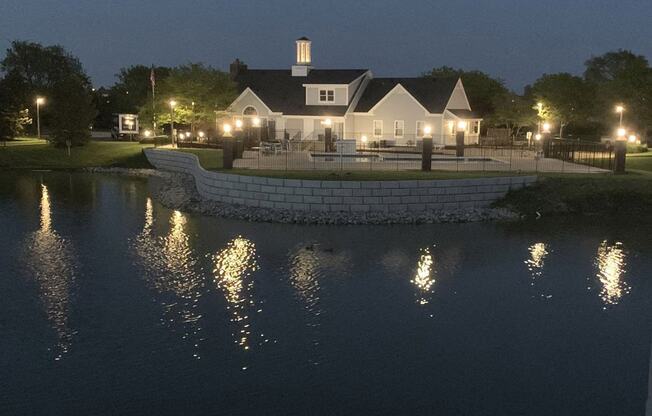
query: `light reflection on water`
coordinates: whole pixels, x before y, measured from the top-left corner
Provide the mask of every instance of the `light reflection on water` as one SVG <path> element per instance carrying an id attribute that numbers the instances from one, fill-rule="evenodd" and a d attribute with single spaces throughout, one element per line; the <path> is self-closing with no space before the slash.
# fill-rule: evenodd
<path id="1" fill-rule="evenodd" d="M 201 273 L 198 269 L 196 256 L 190 246 L 189 237 L 186 231 L 187 219 L 185 215 L 177 210 L 173 212 L 169 222 L 170 228 L 168 234 L 164 237 L 156 237 L 154 227 L 154 216 L 152 200 L 148 198 L 146 202 L 144 227 L 134 242 L 134 248 L 137 255 L 139 264 L 145 269 L 145 277 L 150 286 L 160 294 L 165 317 L 160 320 L 174 330 L 178 325 L 183 332 L 182 339 L 192 343 L 193 355 L 197 359 L 201 358 L 198 351 L 200 343 L 203 339 L 201 335 L 201 316 L 198 307 L 204 285 Z"/>
<path id="2" fill-rule="evenodd" d="M 605 306 L 618 304 L 624 295 L 628 294 L 631 288 L 624 280 L 626 261 L 626 255 L 621 242 L 617 242 L 610 244 L 605 239 L 598 248 L 595 263 L 598 270 L 597 277 L 601 284 L 600 296 Z"/>
<path id="3" fill-rule="evenodd" d="M 76 264 L 71 243 L 59 235 L 53 228 L 50 196 L 47 186 L 42 183 L 41 188 L 40 211 L 40 228 L 29 236 L 26 242 L 24 258 L 26 262 L 26 268 L 39 286 L 39 294 L 49 321 L 56 332 L 58 339 L 55 359 L 59 360 L 69 350 L 74 333 L 69 326 L 69 320 L 71 297 L 71 287 L 74 281 L 76 272 Z"/>
<path id="4" fill-rule="evenodd" d="M 256 309 L 256 304 L 253 298 L 253 290 L 254 282 L 251 274 L 258 269 L 255 246 L 253 242 L 245 238 L 238 236 L 229 242 L 227 246 L 213 256 L 214 268 L 214 277 L 217 285 L 221 290 L 227 302 L 227 308 L 231 314 L 230 321 L 236 325 L 237 332 L 232 334 L 237 344 L 245 350 L 249 350 L 251 333 L 251 315 L 255 312 L 262 312 L 261 308 Z"/>
<path id="5" fill-rule="evenodd" d="M 415 274 L 411 281 L 417 289 L 416 295 L 417 297 L 417 302 L 421 305 L 425 305 L 429 303 L 432 295 L 433 286 L 436 281 L 434 267 L 434 258 L 430 251 L 430 248 L 425 248 L 421 250 L 421 254 L 417 263 L 417 269 Z"/>
<path id="6" fill-rule="evenodd" d="M 543 276 L 545 263 L 546 259 L 550 254 L 548 246 L 542 242 L 538 242 L 531 245 L 528 249 L 530 257 L 524 261 L 530 274 L 531 280 L 530 285 L 533 287 L 537 285 Z M 543 292 L 539 294 L 542 299 L 551 299 L 553 295 Z"/>

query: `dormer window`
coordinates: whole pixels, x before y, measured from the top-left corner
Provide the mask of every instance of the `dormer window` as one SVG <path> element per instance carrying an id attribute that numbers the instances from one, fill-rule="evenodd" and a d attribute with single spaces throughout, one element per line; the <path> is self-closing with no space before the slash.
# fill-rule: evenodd
<path id="1" fill-rule="evenodd" d="M 328 102 L 334 102 L 334 90 L 319 89 L 319 102 L 325 103 Z"/>

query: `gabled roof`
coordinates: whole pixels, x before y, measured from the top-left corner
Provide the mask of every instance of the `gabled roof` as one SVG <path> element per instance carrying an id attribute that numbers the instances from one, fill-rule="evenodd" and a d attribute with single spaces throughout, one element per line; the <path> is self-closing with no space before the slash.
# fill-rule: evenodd
<path id="1" fill-rule="evenodd" d="M 371 79 L 365 90 L 354 111 L 357 112 L 368 112 L 393 89 L 399 84 L 402 85 L 429 113 L 443 113 L 457 83 L 458 78 L 440 78 L 422 77 L 420 78 L 375 78 Z"/>
<path id="2" fill-rule="evenodd" d="M 290 115 L 343 116 L 349 105 L 309 106 L 305 104 L 306 98 L 304 84 L 348 84 L 363 75 L 368 70 L 362 69 L 311 69 L 307 77 L 293 77 L 290 70 L 252 70 L 248 69 L 237 75 L 235 80 L 238 85 L 240 93 L 249 87 L 272 111 Z"/>

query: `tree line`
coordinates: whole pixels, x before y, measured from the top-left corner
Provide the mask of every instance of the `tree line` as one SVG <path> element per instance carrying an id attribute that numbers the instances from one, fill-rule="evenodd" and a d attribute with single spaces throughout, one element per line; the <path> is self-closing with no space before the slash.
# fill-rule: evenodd
<path id="1" fill-rule="evenodd" d="M 618 50 L 588 59 L 585 63 L 585 70 L 581 77 L 567 73 L 544 74 L 533 83 L 525 87 L 522 95 L 508 89 L 502 80 L 490 76 L 480 71 L 466 71 L 445 66 L 433 69 L 423 76 L 457 76 L 461 77 L 472 108 L 483 117 L 485 126 L 508 128 L 513 137 L 518 137 L 544 120 L 551 123 L 559 137 L 576 136 L 596 139 L 603 135 L 612 135 L 619 122 L 615 109 L 618 105 L 624 108 L 626 121 L 624 125 L 645 139 L 652 125 L 652 70 L 646 57 L 625 50 Z"/>
<path id="2" fill-rule="evenodd" d="M 35 97 L 44 97 L 46 103 L 41 109 L 41 125 L 47 130 L 49 141 L 62 146 L 68 141 L 75 146 L 89 141 L 91 128 L 108 129 L 113 125 L 113 113 L 137 113 L 142 127 L 151 128 L 168 124 L 173 113 L 175 123 L 199 125 L 208 130 L 220 112 L 224 111 L 237 95 L 237 87 L 227 73 L 200 63 L 192 63 L 175 67 L 136 65 L 120 69 L 113 86 L 95 90 L 80 61 L 61 46 L 44 46 L 34 42 L 14 41 L 0 62 L 0 141 L 35 132 Z M 618 104 L 625 108 L 627 127 L 646 138 L 652 122 L 652 70 L 646 58 L 626 50 L 618 50 L 588 59 L 585 63 L 585 70 L 581 77 L 567 73 L 544 74 L 520 94 L 508 89 L 504 81 L 477 70 L 470 71 L 441 66 L 422 74 L 427 77 L 461 77 L 472 108 L 483 118 L 485 127 L 500 127 L 508 129 L 512 137 L 520 137 L 543 120 L 550 122 L 560 136 L 592 138 L 611 134 L 618 120 L 613 108 Z M 176 103 L 172 112 L 169 101 L 172 97 Z M 155 87 L 152 91 L 152 74 Z"/>

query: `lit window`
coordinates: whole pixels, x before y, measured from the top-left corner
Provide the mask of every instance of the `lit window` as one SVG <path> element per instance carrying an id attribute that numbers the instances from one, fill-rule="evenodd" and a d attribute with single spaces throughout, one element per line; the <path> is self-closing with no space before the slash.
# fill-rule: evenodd
<path id="1" fill-rule="evenodd" d="M 322 102 L 333 102 L 334 100 L 334 90 L 319 90 L 319 101 Z"/>
<path id="2" fill-rule="evenodd" d="M 424 135 L 424 133 L 425 121 L 417 121 L 416 124 L 416 135 L 418 138 L 422 138 Z"/>
<path id="3" fill-rule="evenodd" d="M 471 130 L 472 134 L 479 134 L 479 131 L 480 121 L 473 121 L 471 124 Z"/>
<path id="4" fill-rule="evenodd" d="M 394 123 L 394 137 L 397 138 L 403 138 L 404 136 L 404 121 L 402 120 L 395 120 Z"/>
<path id="5" fill-rule="evenodd" d="M 383 133 L 383 124 L 382 120 L 374 120 L 373 123 L 373 133 L 374 137 L 382 137 Z"/>

